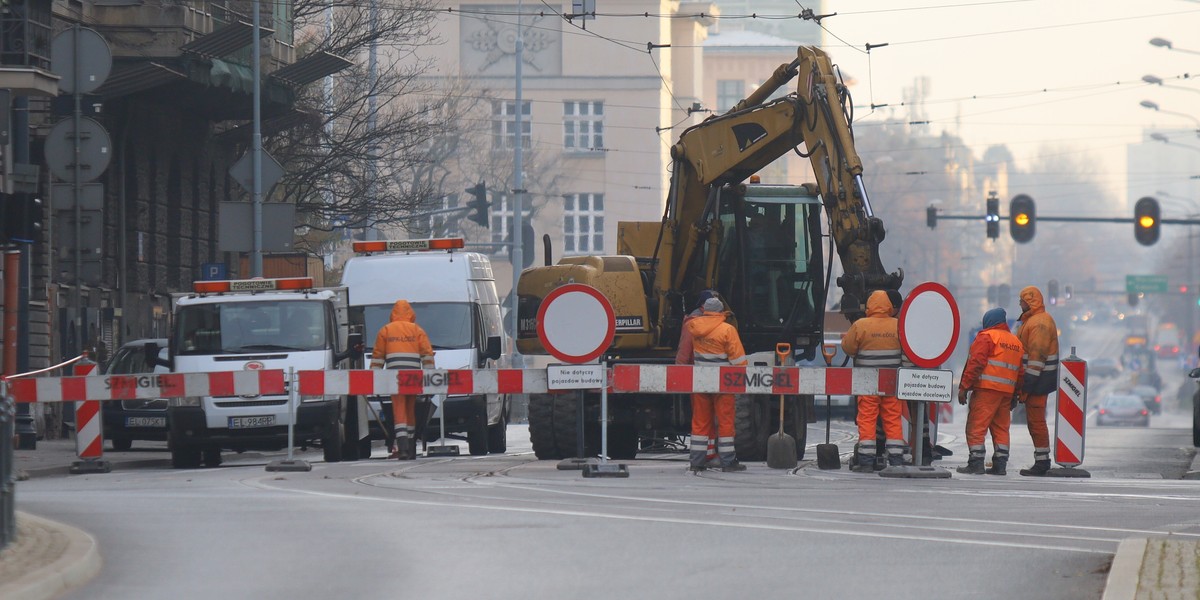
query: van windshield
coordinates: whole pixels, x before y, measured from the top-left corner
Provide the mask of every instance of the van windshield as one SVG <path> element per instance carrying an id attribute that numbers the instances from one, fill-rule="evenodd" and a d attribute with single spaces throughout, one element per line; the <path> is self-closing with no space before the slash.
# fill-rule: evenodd
<path id="1" fill-rule="evenodd" d="M 182 355 L 194 355 L 240 353 L 263 351 L 295 351 L 322 350 L 328 347 L 324 303 L 317 301 L 257 301 L 246 302 L 202 304 L 181 307 L 177 313 L 174 331 L 176 353 Z"/>
<path id="2" fill-rule="evenodd" d="M 416 316 L 416 321 L 427 334 L 434 349 L 464 349 L 472 347 L 473 333 L 473 319 L 470 303 L 431 302 L 431 303 L 411 303 Z M 364 307 L 365 342 L 372 347 L 380 329 L 389 322 L 393 304 L 386 305 L 369 305 Z"/>

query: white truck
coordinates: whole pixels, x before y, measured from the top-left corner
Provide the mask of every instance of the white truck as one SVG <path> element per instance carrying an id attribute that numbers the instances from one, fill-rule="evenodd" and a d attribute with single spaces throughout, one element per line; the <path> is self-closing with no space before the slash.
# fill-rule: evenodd
<path id="1" fill-rule="evenodd" d="M 173 325 L 165 363 L 172 372 L 186 373 L 276 369 L 323 370 L 346 369 L 356 354 L 351 349 L 360 336 L 351 336 L 348 315 L 348 294 L 345 288 L 314 288 L 312 277 L 297 278 L 203 281 L 193 283 L 193 292 L 173 297 Z M 204 463 L 211 467 L 220 465 L 222 448 L 240 452 L 251 449 L 277 450 L 287 447 L 289 414 L 288 394 L 273 396 L 186 397 L 168 401 L 168 443 L 174 468 L 195 468 Z M 296 395 L 294 441 L 296 446 L 320 446 L 328 463 L 356 457 L 361 446 L 355 431 L 347 437 L 347 420 L 355 421 L 356 413 L 346 397 Z"/>
<path id="2" fill-rule="evenodd" d="M 368 358 L 380 327 L 388 322 L 394 303 L 401 299 L 408 300 L 416 315 L 416 321 L 428 334 L 435 353 L 436 367 L 440 369 L 494 368 L 501 356 L 504 333 L 500 305 L 490 261 L 484 254 L 459 251 L 465 246 L 461 237 L 427 240 L 364 241 L 353 243 L 355 255 L 346 262 L 341 284 L 350 291 L 350 319 L 353 326 L 361 325 Z M 478 395 L 435 395 L 432 399 L 436 409 L 429 422 L 421 423 L 422 411 L 418 411 L 418 435 L 427 442 L 436 437 L 443 419 L 446 431 L 466 438 L 470 454 L 504 453 L 507 447 L 506 432 L 512 403 L 507 395 L 482 394 Z M 382 431 L 390 431 L 390 410 L 380 410 Z M 391 405 L 388 397 L 375 397 L 370 400 L 376 406 Z"/>

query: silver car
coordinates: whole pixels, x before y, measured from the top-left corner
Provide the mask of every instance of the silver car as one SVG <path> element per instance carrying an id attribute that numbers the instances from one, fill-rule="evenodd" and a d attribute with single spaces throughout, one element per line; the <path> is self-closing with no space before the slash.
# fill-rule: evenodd
<path id="1" fill-rule="evenodd" d="M 1127 424 L 1145 426 L 1149 426 L 1150 420 L 1150 412 L 1141 398 L 1133 394 L 1113 394 L 1102 398 L 1098 406 L 1098 412 L 1096 418 L 1096 425 L 1101 426 L 1115 424 Z"/>

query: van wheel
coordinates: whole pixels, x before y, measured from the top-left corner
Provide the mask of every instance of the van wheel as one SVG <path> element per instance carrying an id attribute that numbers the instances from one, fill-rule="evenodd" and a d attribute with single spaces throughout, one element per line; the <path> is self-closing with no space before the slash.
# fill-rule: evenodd
<path id="1" fill-rule="evenodd" d="M 208 447 L 203 449 L 202 454 L 205 465 L 211 468 L 217 467 L 222 464 L 222 457 L 220 448 L 216 447 Z"/>
<path id="2" fill-rule="evenodd" d="M 343 460 L 343 445 L 345 442 L 345 434 L 344 425 L 339 415 L 337 422 L 332 425 L 331 429 L 321 441 L 324 461 L 330 463 L 339 462 Z"/>
<path id="3" fill-rule="evenodd" d="M 502 454 L 506 452 L 507 446 L 507 425 L 504 418 L 498 424 L 488 426 L 488 449 L 490 453 Z"/>
<path id="4" fill-rule="evenodd" d="M 1200 448 L 1200 392 L 1193 399 L 1193 445 Z"/>
<path id="5" fill-rule="evenodd" d="M 485 418 L 477 415 L 467 435 L 468 447 L 470 455 L 475 456 L 480 456 L 488 454 L 489 428 Z"/>
<path id="6" fill-rule="evenodd" d="M 171 457 L 172 467 L 176 469 L 192 469 L 200 467 L 202 460 L 201 449 L 191 446 L 172 445 L 171 452 Z"/>
<path id="7" fill-rule="evenodd" d="M 132 445 L 132 439 L 127 437 L 113 437 L 111 440 L 111 444 L 114 451 L 127 451 L 131 449 Z"/>

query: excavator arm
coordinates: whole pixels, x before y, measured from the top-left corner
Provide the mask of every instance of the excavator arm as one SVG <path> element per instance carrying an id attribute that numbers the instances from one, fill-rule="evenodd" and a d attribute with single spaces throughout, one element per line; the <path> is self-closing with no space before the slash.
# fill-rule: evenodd
<path id="1" fill-rule="evenodd" d="M 844 273 L 836 283 L 843 289 L 842 309 L 852 321 L 862 314 L 866 296 L 875 289 L 898 290 L 902 282 L 902 273 L 887 274 L 879 257 L 879 246 L 885 236 L 882 221 L 875 217 L 862 179 L 863 165 L 855 150 L 847 107 L 848 93 L 839 81 L 827 54 L 815 47 L 799 47 L 797 59 L 776 69 L 771 78 L 727 113 L 711 117 L 685 131 L 671 150 L 674 167 L 664 226 L 670 232 L 658 250 L 655 287 L 660 296 L 685 289 L 698 277 L 710 286 L 713 273 L 711 268 L 697 273 L 694 265 L 712 263 L 695 259 L 706 241 L 714 241 L 719 235 L 714 219 L 717 213 L 716 192 L 722 185 L 739 183 L 793 149 L 810 159 Z M 797 93 L 766 101 L 774 92 L 794 79 L 798 79 Z M 799 152 L 802 144 L 808 153 Z"/>

